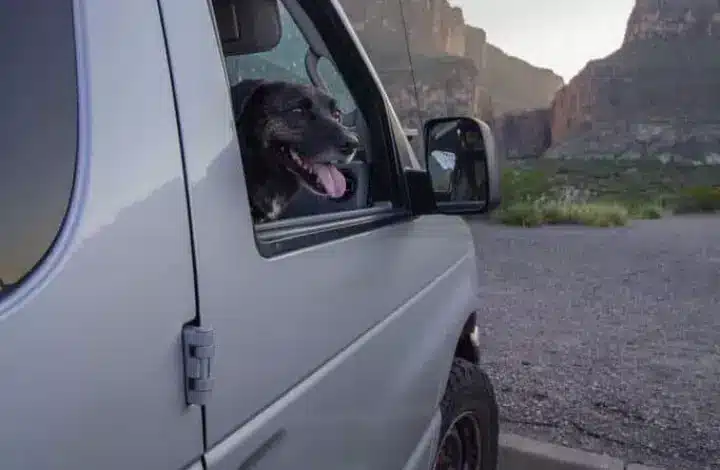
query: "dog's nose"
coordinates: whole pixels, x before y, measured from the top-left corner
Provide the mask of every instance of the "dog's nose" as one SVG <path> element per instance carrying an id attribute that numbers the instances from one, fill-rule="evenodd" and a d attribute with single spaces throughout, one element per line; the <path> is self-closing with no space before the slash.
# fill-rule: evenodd
<path id="1" fill-rule="evenodd" d="M 360 144 L 358 137 L 354 133 L 346 132 L 344 134 L 343 142 L 340 143 L 340 151 L 345 155 L 350 155 L 357 150 Z"/>

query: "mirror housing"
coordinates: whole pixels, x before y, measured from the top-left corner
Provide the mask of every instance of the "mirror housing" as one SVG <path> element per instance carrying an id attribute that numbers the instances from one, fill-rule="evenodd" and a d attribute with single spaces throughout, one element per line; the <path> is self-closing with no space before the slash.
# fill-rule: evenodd
<path id="1" fill-rule="evenodd" d="M 493 133 L 485 122 L 469 117 L 445 117 L 427 120 L 424 125 L 425 156 L 427 173 L 430 178 L 438 212 L 452 214 L 479 214 L 491 211 L 500 205 L 500 174 Z"/>
<path id="2" fill-rule="evenodd" d="M 410 204 L 410 212 L 415 216 L 431 214 L 438 212 L 431 179 L 427 171 L 419 169 L 406 168 L 404 171 L 405 181 L 407 186 L 408 196 Z"/>

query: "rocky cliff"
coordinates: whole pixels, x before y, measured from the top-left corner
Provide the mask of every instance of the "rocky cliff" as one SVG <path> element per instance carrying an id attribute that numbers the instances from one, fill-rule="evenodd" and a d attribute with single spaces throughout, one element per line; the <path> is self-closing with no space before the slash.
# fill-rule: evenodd
<path id="1" fill-rule="evenodd" d="M 549 106 L 553 95 L 563 84 L 561 77 L 508 55 L 487 42 L 485 30 L 467 25 L 460 8 L 450 6 L 447 0 L 340 0 L 355 30 L 369 54 L 399 116 L 406 126 L 419 128 L 423 120 L 433 116 L 453 114 L 469 114 L 487 120 L 506 112 L 525 110 Z M 410 64 L 415 74 L 415 88 Z M 405 23 L 409 33 L 405 36 Z"/>
<path id="2" fill-rule="evenodd" d="M 486 76 L 486 86 L 491 92 L 494 108 L 497 115 L 527 110 L 532 110 L 549 107 L 556 93 L 564 84 L 562 77 L 556 74 L 552 70 L 536 67 L 519 58 L 509 55 L 499 48 L 491 44 L 487 44 L 484 68 Z"/>
<path id="3" fill-rule="evenodd" d="M 687 37 L 694 37 L 698 38 L 709 37 L 720 39 L 720 2 L 716 0 L 638 0 L 628 20 L 624 42 L 625 44 L 644 39 L 662 39 Z"/>
<path id="4" fill-rule="evenodd" d="M 537 158 L 551 146 L 551 112 L 549 108 L 527 111 L 506 113 L 491 120 L 490 124 L 496 139 L 497 150 L 502 157 L 510 159 L 527 158 Z"/>
<path id="5" fill-rule="evenodd" d="M 621 48 L 606 58 L 592 61 L 556 95 L 551 109 L 552 148 L 545 154 L 550 157 L 657 158 L 666 160 L 714 163 L 720 161 L 720 3 L 716 0 L 637 0 L 628 22 L 624 41 Z"/>

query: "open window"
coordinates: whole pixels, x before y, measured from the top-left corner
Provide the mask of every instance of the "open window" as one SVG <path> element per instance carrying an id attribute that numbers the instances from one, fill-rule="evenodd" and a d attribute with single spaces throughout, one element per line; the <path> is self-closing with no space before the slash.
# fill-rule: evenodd
<path id="1" fill-rule="evenodd" d="M 398 213 L 403 203 L 397 162 L 385 111 L 376 86 L 367 70 L 348 70 L 343 68 L 343 57 L 338 57 L 342 41 L 350 38 L 346 31 L 337 31 L 338 26 L 329 18 L 309 16 L 310 9 L 297 0 L 212 0 L 225 61 L 228 83 L 232 91 L 242 90 L 247 96 L 245 100 L 233 100 L 235 119 L 240 120 L 259 80 L 309 85 L 325 91 L 333 98 L 340 122 L 359 138 L 359 146 L 350 159 L 332 162 L 345 179 L 345 191 L 341 197 L 321 197 L 305 185 L 295 193 L 274 221 L 255 223 L 259 242 L 275 243 L 279 239 L 287 239 L 290 233 L 312 233 L 345 221 L 354 225 L 374 214 Z M 254 150 L 240 134 L 241 150 L 245 156 Z M 242 134 L 242 125 L 237 131 Z"/>

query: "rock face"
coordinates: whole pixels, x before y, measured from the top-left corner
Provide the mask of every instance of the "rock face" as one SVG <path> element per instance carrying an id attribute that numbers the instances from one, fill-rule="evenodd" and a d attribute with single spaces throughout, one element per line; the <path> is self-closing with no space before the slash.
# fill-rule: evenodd
<path id="1" fill-rule="evenodd" d="M 490 96 L 481 83 L 480 71 L 472 57 L 465 56 L 467 46 L 465 23 L 461 9 L 450 6 L 446 0 L 380 0 L 360 1 L 356 0 L 341 0 L 342 5 L 362 43 L 365 47 L 403 125 L 408 128 L 421 130 L 423 121 L 429 117 L 453 114 L 467 114 L 486 117 L 491 111 Z M 481 57 L 485 45 L 483 35 L 482 44 L 472 44 L 468 50 Z M 412 145 L 418 155 L 422 154 L 421 139 L 414 139 Z"/>
<path id="2" fill-rule="evenodd" d="M 545 154 L 549 157 L 655 158 L 696 163 L 714 163 L 720 160 L 720 3 L 716 0 L 637 0 L 628 22 L 624 43 L 621 48 L 606 58 L 589 62 L 584 69 L 557 93 L 551 110 L 552 148 Z"/>
<path id="3" fill-rule="evenodd" d="M 421 129 L 423 122 L 429 118 L 450 115 L 470 115 L 486 120 L 492 120 L 492 109 L 489 95 L 486 89 L 479 84 L 478 71 L 473 61 L 467 58 L 447 56 L 442 58 L 424 58 L 416 57 L 413 62 L 414 76 L 405 68 L 388 66 L 380 68 L 378 73 L 397 113 L 403 125 L 410 128 Z"/>
<path id="4" fill-rule="evenodd" d="M 624 41 L 625 44 L 638 40 L 655 38 L 664 39 L 682 37 L 711 37 L 720 38 L 720 5 L 717 0 L 638 0 L 629 18 Z"/>
<path id="5" fill-rule="evenodd" d="M 508 113 L 493 119 L 490 124 L 496 137 L 497 148 L 500 155 L 510 159 L 539 157 L 551 145 L 551 125 L 550 121 L 551 111 L 547 108 L 518 113 Z"/>
<path id="6" fill-rule="evenodd" d="M 377 71 L 403 124 L 408 127 L 419 129 L 426 118 L 457 114 L 471 115 L 488 121 L 505 112 L 517 112 L 550 106 L 554 93 L 564 84 L 561 77 L 510 56 L 488 43 L 485 31 L 466 24 L 461 8 L 449 6 L 448 0 L 340 0 Z M 406 39 L 404 23 L 409 31 Z"/>
<path id="7" fill-rule="evenodd" d="M 511 56 L 492 44 L 488 44 L 486 50 L 485 66 L 486 80 L 486 85 L 492 93 L 494 109 L 497 115 L 541 108 L 547 108 L 551 103 L 556 93 L 564 84 L 563 78 L 556 74 L 552 70 L 536 67 L 519 58 Z"/>
<path id="8" fill-rule="evenodd" d="M 409 43 L 413 53 L 429 55 L 446 54 L 461 56 L 465 55 L 465 22 L 461 8 L 450 6 L 447 0 L 372 0 L 365 1 L 351 0 L 340 0 L 344 9 L 369 54 L 377 54 L 383 57 L 406 54 L 408 45 L 406 39 L 403 24 L 407 22 Z"/>

